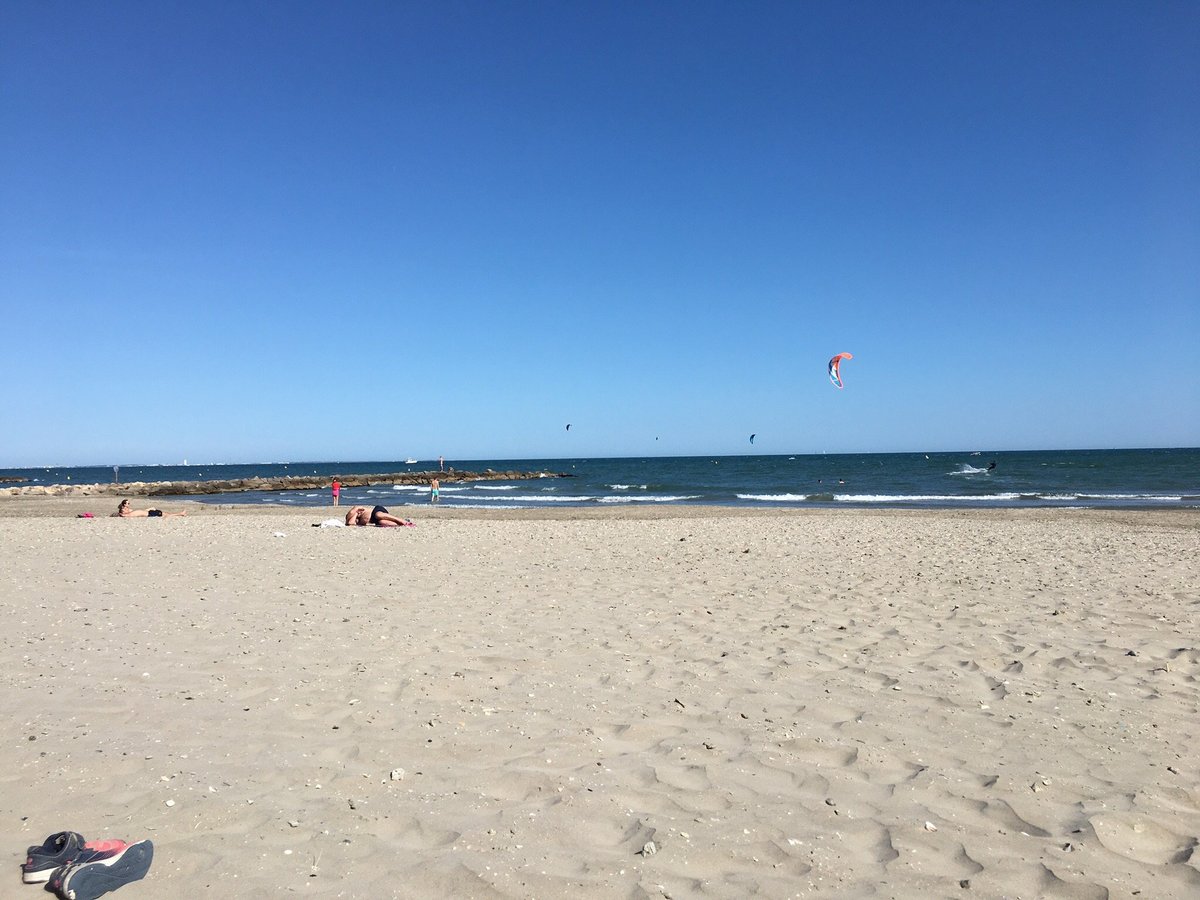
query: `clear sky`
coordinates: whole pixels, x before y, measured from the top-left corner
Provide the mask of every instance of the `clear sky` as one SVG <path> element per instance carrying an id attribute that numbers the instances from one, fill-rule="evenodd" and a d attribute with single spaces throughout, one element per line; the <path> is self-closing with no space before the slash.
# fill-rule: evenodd
<path id="1" fill-rule="evenodd" d="M 0 465 L 537 457 L 1200 445 L 1200 4 L 1193 2 L 318 2 L 5 2 L 0 5 L 0 396 Z M 827 381 L 826 360 L 846 350 L 841 392 Z"/>

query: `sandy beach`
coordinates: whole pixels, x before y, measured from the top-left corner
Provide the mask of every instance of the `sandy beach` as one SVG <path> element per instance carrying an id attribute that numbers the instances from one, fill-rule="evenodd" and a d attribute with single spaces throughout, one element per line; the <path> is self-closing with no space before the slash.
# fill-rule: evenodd
<path id="1" fill-rule="evenodd" d="M 809 512 L 670 508 L 518 513 L 409 509 L 417 528 L 311 528 L 337 511 L 157 503 L 187 518 L 77 520 L 77 511 L 112 512 L 94 498 L 0 499 L 0 713 L 14 726 L 0 753 L 0 834 L 9 868 L 0 896 L 42 896 L 19 880 L 25 847 L 58 830 L 155 842 L 151 873 L 115 897 L 578 897 L 1195 898 L 1200 890 L 1200 519 L 1194 512 L 1031 511 Z"/>

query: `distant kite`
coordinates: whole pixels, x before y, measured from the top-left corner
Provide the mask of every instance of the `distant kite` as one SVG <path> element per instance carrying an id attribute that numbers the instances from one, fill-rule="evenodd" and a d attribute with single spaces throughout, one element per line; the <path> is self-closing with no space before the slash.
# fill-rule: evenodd
<path id="1" fill-rule="evenodd" d="M 834 356 L 828 363 L 828 372 L 831 382 L 839 389 L 843 388 L 843 384 L 839 373 L 840 364 L 843 359 L 854 359 L 851 353 L 841 353 Z"/>
<path id="2" fill-rule="evenodd" d="M 756 433 L 750 435 L 749 441 L 752 445 L 753 444 L 756 436 Z"/>
<path id="3" fill-rule="evenodd" d="M 566 431 L 569 431 L 571 427 L 571 425 L 569 422 L 566 426 Z"/>

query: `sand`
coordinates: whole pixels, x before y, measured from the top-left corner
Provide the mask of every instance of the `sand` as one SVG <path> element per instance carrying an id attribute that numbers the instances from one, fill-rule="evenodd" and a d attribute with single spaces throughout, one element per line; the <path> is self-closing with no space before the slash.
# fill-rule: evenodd
<path id="1" fill-rule="evenodd" d="M 10 865 L 0 896 L 36 895 L 19 881 L 24 848 L 59 830 L 155 841 L 156 859 L 147 879 L 121 889 L 121 898 L 307 895 L 325 897 L 579 897 L 1196 898 L 1200 885 L 1200 515 L 1187 512 L 772 512 L 667 509 L 508 515 L 411 510 L 416 529 L 312 529 L 334 510 L 220 509 L 190 505 L 187 519 L 73 519 L 91 500 L 0 501 L 0 712 L 11 728 L 0 748 L 0 846 Z"/>

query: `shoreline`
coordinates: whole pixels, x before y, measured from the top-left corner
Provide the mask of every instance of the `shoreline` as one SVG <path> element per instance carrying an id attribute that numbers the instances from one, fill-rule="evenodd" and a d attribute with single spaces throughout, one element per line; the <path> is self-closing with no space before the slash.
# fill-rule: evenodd
<path id="1" fill-rule="evenodd" d="M 792 457 L 752 456 L 455 461 L 454 470 L 489 475 L 492 482 L 453 482 L 443 475 L 442 505 L 517 508 L 646 505 L 688 505 L 794 509 L 892 509 L 1051 508 L 1200 510 L 1200 486 L 1194 481 L 1200 460 L 1199 448 L 1176 451 L 1097 451 L 1089 460 L 1072 451 L 1013 453 L 992 472 L 957 454 L 846 454 Z M 435 467 L 392 463 L 314 463 L 120 469 L 123 485 L 112 485 L 112 471 L 97 468 L 11 473 L 38 477 L 22 489 L 0 488 L 0 493 L 117 494 L 152 495 L 167 505 L 191 496 L 188 491 L 241 488 L 242 494 L 217 493 L 195 499 L 261 505 L 327 505 L 329 480 L 343 474 L 343 503 L 402 505 L 411 513 L 424 508 Z M 370 486 L 354 486 L 347 471 Z M 557 474 L 568 478 L 525 478 Z"/>
<path id="2" fill-rule="evenodd" d="M 832 508 L 763 507 L 667 504 L 644 505 L 638 504 L 581 507 L 554 507 L 530 509 L 464 507 L 425 504 L 389 507 L 418 522 L 422 520 L 495 521 L 644 521 L 714 519 L 863 518 L 932 520 L 947 519 L 1048 522 L 1057 521 L 1105 522 L 1200 530 L 1200 509 L 1126 508 L 1098 507 L 942 508 L 844 507 Z M 299 506 L 290 504 L 258 504 L 218 503 L 174 499 L 157 503 L 174 511 L 186 511 L 189 518 L 243 516 L 255 518 L 277 516 L 289 519 L 304 518 L 317 522 L 333 517 L 343 516 L 350 505 Z M 118 498 L 18 496 L 0 495 L 0 518 L 75 518 L 82 512 L 92 512 L 96 518 L 103 518 L 114 512 L 117 504 L 103 505 L 98 501 Z"/>

